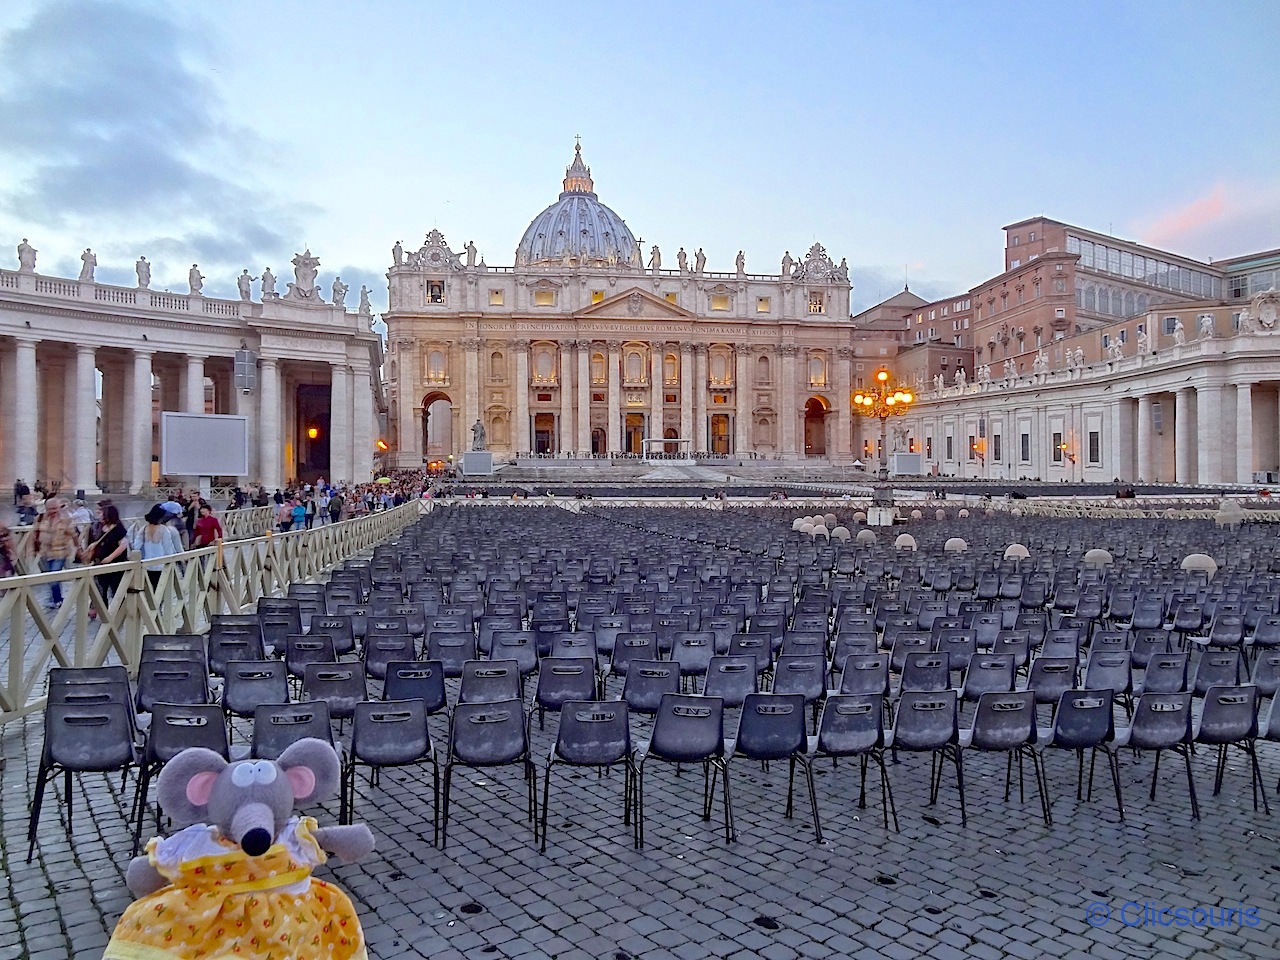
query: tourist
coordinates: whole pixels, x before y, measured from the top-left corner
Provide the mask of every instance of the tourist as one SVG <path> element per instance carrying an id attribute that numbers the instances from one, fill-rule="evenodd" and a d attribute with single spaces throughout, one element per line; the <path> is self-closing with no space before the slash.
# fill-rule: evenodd
<path id="1" fill-rule="evenodd" d="M 315 521 L 317 512 L 317 506 L 314 493 L 307 496 L 305 503 L 304 524 L 306 529 L 311 529 Z"/>
<path id="2" fill-rule="evenodd" d="M 100 508 L 101 520 L 101 533 L 86 549 L 86 560 L 94 566 L 101 566 L 126 559 L 129 543 L 118 510 L 113 504 L 107 502 Z M 117 571 L 98 575 L 94 578 L 104 602 L 108 604 L 119 587 L 124 571 Z"/>
<path id="3" fill-rule="evenodd" d="M 0 578 L 11 577 L 17 574 L 16 559 L 12 535 L 8 526 L 0 522 Z"/>
<path id="4" fill-rule="evenodd" d="M 282 501 L 277 511 L 276 518 L 278 528 L 280 532 L 288 532 L 292 524 L 292 501 Z"/>
<path id="5" fill-rule="evenodd" d="M 331 523 L 338 523 L 341 517 L 345 504 L 341 491 L 335 491 L 329 501 L 329 514 Z"/>
<path id="6" fill-rule="evenodd" d="M 68 516 L 72 523 L 79 527 L 87 527 L 93 523 L 93 516 L 87 507 L 84 500 L 78 498 L 73 501 L 72 507 L 68 513 Z"/>
<path id="7" fill-rule="evenodd" d="M 212 545 L 224 536 L 223 528 L 214 514 L 212 506 L 206 502 L 201 502 L 199 506 L 199 516 L 194 525 L 192 545 L 197 548 Z"/>
<path id="8" fill-rule="evenodd" d="M 158 504 L 150 509 L 145 517 L 145 524 L 134 532 L 131 544 L 132 548 L 140 551 L 144 562 L 182 553 L 182 543 L 177 531 L 167 521 L 168 511 Z M 145 568 L 153 589 L 157 586 L 164 564 L 150 564 Z"/>
<path id="9" fill-rule="evenodd" d="M 293 530 L 303 530 L 306 524 L 306 508 L 302 501 L 297 497 L 291 500 L 290 516 Z"/>
<path id="10" fill-rule="evenodd" d="M 330 520 L 329 511 L 330 497 L 326 488 L 320 487 L 315 503 L 317 522 L 322 525 Z"/>
<path id="11" fill-rule="evenodd" d="M 56 497 L 47 501 L 45 512 L 37 517 L 33 526 L 32 549 L 38 559 L 41 569 L 46 572 L 59 572 L 78 555 L 79 535 L 64 509 L 64 501 Z M 61 605 L 63 598 L 61 581 L 56 579 L 50 583 L 50 601 L 47 609 L 55 609 Z"/>

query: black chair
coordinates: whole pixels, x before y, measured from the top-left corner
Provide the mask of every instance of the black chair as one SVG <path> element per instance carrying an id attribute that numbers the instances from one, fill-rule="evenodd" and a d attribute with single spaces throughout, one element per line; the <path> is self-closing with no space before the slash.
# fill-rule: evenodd
<path id="1" fill-rule="evenodd" d="M 780 656 L 775 667 L 771 692 L 775 694 L 787 694 L 798 693 L 803 696 L 806 704 L 811 705 L 813 728 L 815 732 L 821 703 L 826 694 L 827 661 L 821 653 L 812 655 Z"/>
<path id="2" fill-rule="evenodd" d="M 252 718 L 258 706 L 265 703 L 287 703 L 290 699 L 287 670 L 283 661 L 275 660 L 231 661 L 226 666 L 222 696 L 222 706 L 230 729 L 231 717 Z"/>
<path id="3" fill-rule="evenodd" d="M 724 766 L 727 785 L 731 760 L 738 756 L 764 763 L 789 760 L 787 801 L 784 816 L 790 818 L 793 812 L 794 776 L 797 764 L 802 767 L 808 785 L 816 842 L 822 842 L 822 836 L 805 725 L 805 700 L 803 694 L 755 693 L 748 695 L 743 706 L 736 737 L 726 744 Z M 730 836 L 736 840 L 736 826 L 730 812 Z M 711 786 L 714 790 L 714 773 Z"/>
<path id="4" fill-rule="evenodd" d="M 905 691 L 897 706 L 895 725 L 887 744 L 897 751 L 931 753 L 930 805 L 936 804 L 946 760 L 950 760 L 955 768 L 963 825 L 968 825 L 963 782 L 963 761 L 959 738 L 958 715 L 958 692 L 953 689 L 936 692 Z"/>
<path id="5" fill-rule="evenodd" d="M 1218 746 L 1218 751 L 1213 794 L 1217 796 L 1220 792 L 1226 768 L 1227 746 L 1236 746 L 1250 758 L 1254 809 L 1257 810 L 1259 792 L 1262 797 L 1264 811 L 1269 817 L 1270 809 L 1257 758 L 1256 745 L 1258 734 L 1258 689 L 1252 685 L 1237 686 L 1213 686 L 1205 693 L 1203 710 L 1194 731 L 1194 743 Z"/>
<path id="6" fill-rule="evenodd" d="M 632 806 L 635 801 L 637 772 L 633 762 L 627 705 L 616 701 L 566 700 L 560 706 L 561 718 L 555 743 L 548 755 L 544 777 L 541 817 L 541 850 L 545 853 L 548 831 L 549 794 L 552 768 L 558 763 L 576 767 L 594 767 L 601 770 L 622 764 L 624 768 L 624 797 L 623 810 L 624 824 L 631 825 Z M 633 844 L 639 846 L 638 823 L 633 829 Z"/>
<path id="7" fill-rule="evenodd" d="M 322 701 L 327 705 L 330 718 L 342 721 L 354 717 L 356 705 L 368 698 L 364 666 L 360 663 L 336 661 L 327 663 L 315 662 L 306 664 L 302 685 L 301 698 L 303 702 Z"/>
<path id="8" fill-rule="evenodd" d="M 312 618 L 309 631 L 311 636 L 326 635 L 333 639 L 335 652 L 340 656 L 355 650 L 355 636 L 351 616 L 342 615 L 317 615 Z"/>
<path id="9" fill-rule="evenodd" d="M 463 666 L 467 661 L 477 659 L 476 638 L 471 632 L 463 631 L 429 631 L 424 659 L 439 661 L 442 665 L 447 678 L 461 678 Z M 406 657 L 396 659 L 411 659 Z"/>
<path id="10" fill-rule="evenodd" d="M 605 667 L 601 677 L 602 683 L 606 683 L 610 676 L 617 674 L 625 677 L 629 671 L 631 664 L 636 661 L 652 661 L 660 659 L 656 635 L 651 632 L 631 632 L 618 634 L 609 662 Z"/>
<path id="11" fill-rule="evenodd" d="M 137 856 L 151 779 L 155 776 L 166 763 L 183 750 L 192 747 L 202 747 L 215 751 L 225 759 L 230 759 L 228 735 L 221 708 L 213 704 L 182 704 L 156 703 L 152 711 L 152 718 L 139 767 L 139 779 L 134 801 L 135 821 L 132 856 Z M 160 811 L 158 803 L 156 809 L 157 830 L 159 829 Z"/>
<path id="12" fill-rule="evenodd" d="M 1125 820 L 1115 741 L 1116 736 L 1113 715 L 1113 692 L 1110 688 L 1070 690 L 1062 694 L 1051 728 L 1043 728 L 1038 731 L 1042 751 L 1049 749 L 1074 750 L 1078 756 L 1077 800 L 1091 800 L 1094 768 L 1099 749 L 1105 754 L 1112 777 L 1120 820 Z M 1084 792 L 1084 752 L 1090 750 L 1090 765 L 1087 797 Z"/>
<path id="13" fill-rule="evenodd" d="M 455 707 L 450 728 L 449 754 L 445 767 L 440 839 L 442 850 L 447 844 L 453 767 L 488 768 L 516 764 L 522 765 L 527 791 L 527 817 L 537 834 L 536 805 L 536 772 L 530 755 L 528 734 L 522 702 L 514 699 L 496 703 L 460 703 Z"/>
<path id="14" fill-rule="evenodd" d="M 1055 714 L 1063 693 L 1076 687 L 1077 661 L 1071 658 L 1059 658 L 1037 657 L 1031 661 L 1027 685 L 1027 689 L 1033 690 L 1036 704 L 1051 704 Z"/>
<path id="15" fill-rule="evenodd" d="M 447 709 L 447 695 L 443 665 L 438 661 L 421 661 L 396 661 L 388 664 L 383 686 L 383 699 L 388 700 L 422 699 L 427 716 Z"/>
<path id="16" fill-rule="evenodd" d="M 252 626 L 236 624 L 220 626 L 215 622 L 211 626 L 208 641 L 208 666 L 211 673 L 217 676 L 225 675 L 227 662 L 236 661 L 260 661 L 265 659 L 265 650 L 260 627 L 255 616 Z"/>
<path id="17" fill-rule="evenodd" d="M 44 739 L 29 823 L 27 863 L 33 858 L 44 792 L 49 779 L 60 771 L 64 776 L 64 794 L 67 807 L 67 831 L 70 836 L 75 822 L 72 807 L 71 773 L 127 771 L 141 761 L 134 741 L 131 708 L 129 702 L 115 699 L 93 704 L 56 703 L 51 700 L 45 707 Z"/>
<path id="18" fill-rule="evenodd" d="M 307 664 L 319 662 L 330 663 L 337 660 L 337 656 L 332 638 L 327 636 L 312 637 L 300 634 L 291 634 L 285 640 L 285 664 L 290 677 L 300 680 L 304 676 Z"/>
<path id="19" fill-rule="evenodd" d="M 188 661 L 166 660 L 146 660 L 139 664 L 135 703 L 137 712 L 150 714 L 157 703 L 203 704 L 208 702 L 208 679 L 203 658 Z"/>
<path id="20" fill-rule="evenodd" d="M 961 695 L 961 702 L 979 702 L 986 693 L 1011 693 L 1014 689 L 1015 658 L 1013 654 L 993 653 L 976 655 L 970 659 L 965 673 Z"/>
<path id="21" fill-rule="evenodd" d="M 1128 748 L 1137 751 L 1153 751 L 1155 755 L 1149 799 L 1154 802 L 1162 751 L 1171 750 L 1183 756 L 1193 819 L 1199 820 L 1200 816 L 1191 763 L 1193 737 L 1192 714 L 1192 696 L 1190 692 L 1145 692 L 1138 698 L 1130 726 L 1116 731 L 1116 749 Z"/>
<path id="22" fill-rule="evenodd" d="M 1023 787 L 1023 759 L 1031 759 L 1045 825 L 1052 825 L 1044 772 L 1040 756 L 1035 750 L 1037 735 L 1036 702 L 1027 691 L 1018 692 L 1004 691 L 985 691 L 979 698 L 971 729 L 960 731 L 960 748 L 987 752 L 1002 752 L 1007 754 L 1005 802 L 1009 801 L 1013 760 L 1017 758 L 1019 777 L 1019 802 L 1025 802 Z"/>
<path id="23" fill-rule="evenodd" d="M 704 696 L 720 698 L 726 708 L 737 708 L 743 706 L 747 695 L 758 692 L 759 686 L 755 657 L 725 655 L 712 657 L 708 667 L 702 692 Z"/>
<path id="24" fill-rule="evenodd" d="M 255 709 L 251 750 L 251 756 L 257 759 L 278 759 L 285 749 L 298 740 L 306 738 L 316 738 L 334 744 L 328 707 L 324 700 L 298 703 L 262 704 Z"/>
<path id="25" fill-rule="evenodd" d="M 473 660 L 464 662 L 459 690 L 458 703 L 493 703 L 515 700 L 523 702 L 519 664 L 514 660 Z"/>
<path id="26" fill-rule="evenodd" d="M 1151 655 L 1144 673 L 1141 684 L 1135 686 L 1138 693 L 1180 693 L 1189 690 L 1189 655 L 1185 653 L 1161 653 Z"/>
<path id="27" fill-rule="evenodd" d="M 543 659 L 540 665 L 534 701 L 538 708 L 540 729 L 544 726 L 546 711 L 560 712 L 566 703 L 572 701 L 595 701 L 598 691 L 594 658 L 549 658 Z"/>
<path id="28" fill-rule="evenodd" d="M 666 695 L 680 692 L 679 665 L 671 661 L 651 660 L 647 661 L 632 661 L 626 674 L 621 698 L 626 702 L 631 713 L 655 715 Z"/>
<path id="29" fill-rule="evenodd" d="M 637 769 L 636 846 L 642 848 L 644 844 L 644 773 L 646 763 L 651 759 L 674 764 L 702 763 L 704 775 L 702 819 L 709 822 L 714 793 L 713 768 L 717 775 L 725 774 L 723 786 L 724 826 L 726 843 L 732 841 L 732 816 L 729 781 L 725 770 L 723 724 L 723 703 L 717 698 L 669 693 L 663 696 L 655 718 L 651 739 L 638 745 L 633 756 Z"/>
<path id="30" fill-rule="evenodd" d="M 430 762 L 433 778 L 433 844 L 439 841 L 439 769 L 435 748 L 428 729 L 426 705 L 421 699 L 358 702 L 354 711 L 351 744 L 345 765 L 340 806 L 340 822 L 351 823 L 354 814 L 356 768 L 363 765 L 370 769 L 372 786 L 379 770 L 390 767 L 402 767 Z"/>
<path id="31" fill-rule="evenodd" d="M 859 808 L 866 808 L 866 773 L 868 759 L 879 766 L 882 795 L 882 808 L 885 830 L 892 812 L 895 832 L 899 830 L 895 806 L 884 760 L 885 736 L 884 718 L 886 697 L 880 693 L 865 694 L 838 694 L 828 696 L 824 704 L 816 736 L 810 739 L 810 752 L 815 757 L 830 757 L 834 761 L 842 757 L 858 757 L 860 764 L 860 785 Z"/>

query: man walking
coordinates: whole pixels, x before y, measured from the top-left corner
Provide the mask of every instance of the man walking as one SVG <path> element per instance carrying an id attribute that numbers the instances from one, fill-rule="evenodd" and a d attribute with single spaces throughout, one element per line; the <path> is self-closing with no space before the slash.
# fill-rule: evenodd
<path id="1" fill-rule="evenodd" d="M 45 512 L 36 518 L 33 528 L 32 547 L 44 572 L 59 572 L 76 557 L 79 547 L 79 540 L 77 530 L 64 509 L 65 503 L 61 498 L 53 498 L 47 502 Z M 54 580 L 50 585 L 51 594 L 48 609 L 55 609 L 61 605 L 63 598 L 60 580 Z"/>

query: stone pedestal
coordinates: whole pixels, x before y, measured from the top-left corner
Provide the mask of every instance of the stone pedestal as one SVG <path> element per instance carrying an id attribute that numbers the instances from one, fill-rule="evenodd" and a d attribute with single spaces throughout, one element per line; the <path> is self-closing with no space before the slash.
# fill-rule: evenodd
<path id="1" fill-rule="evenodd" d="M 894 507 L 872 506 L 867 510 L 867 523 L 868 527 L 890 526 L 894 525 L 896 518 L 896 511 Z"/>
<path id="2" fill-rule="evenodd" d="M 490 476 L 494 474 L 493 461 L 493 454 L 489 451 L 466 451 L 460 457 L 461 472 L 463 476 Z"/>

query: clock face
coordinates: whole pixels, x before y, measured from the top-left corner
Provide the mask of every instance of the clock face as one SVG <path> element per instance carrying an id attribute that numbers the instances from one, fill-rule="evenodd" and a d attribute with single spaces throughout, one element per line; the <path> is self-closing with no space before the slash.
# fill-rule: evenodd
<path id="1" fill-rule="evenodd" d="M 434 264 L 439 264 L 443 258 L 442 253 L 438 250 L 433 250 L 429 255 L 428 259 Z"/>

